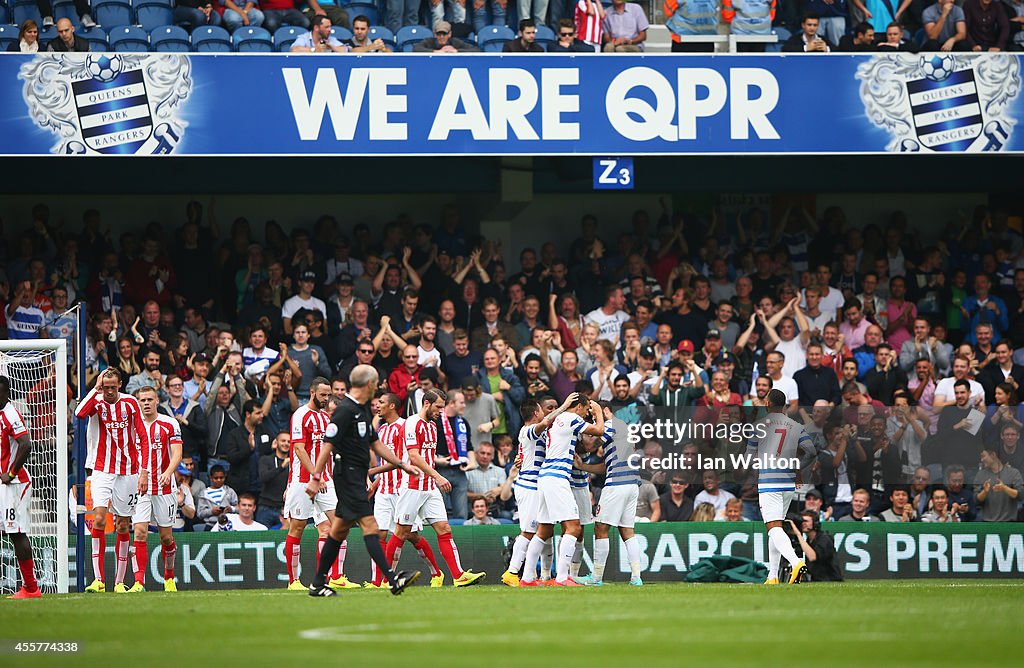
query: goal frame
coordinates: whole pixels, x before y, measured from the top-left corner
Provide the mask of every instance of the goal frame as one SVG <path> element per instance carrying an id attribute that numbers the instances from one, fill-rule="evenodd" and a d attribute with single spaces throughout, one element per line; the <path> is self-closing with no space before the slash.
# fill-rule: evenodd
<path id="1" fill-rule="evenodd" d="M 67 343 L 64 339 L 16 339 L 12 340 L 0 340 L 0 352 L 35 351 L 55 353 L 57 402 L 56 423 L 57 436 L 56 440 L 58 452 L 56 458 L 57 482 L 57 508 L 56 519 L 57 541 L 57 593 L 69 593 L 69 545 L 67 501 L 69 493 L 67 456 L 59 456 L 67 451 L 68 439 L 67 433 L 68 421 L 68 409 L 66 401 L 60 396 L 60 390 L 68 386 L 67 362 L 68 358 Z"/>

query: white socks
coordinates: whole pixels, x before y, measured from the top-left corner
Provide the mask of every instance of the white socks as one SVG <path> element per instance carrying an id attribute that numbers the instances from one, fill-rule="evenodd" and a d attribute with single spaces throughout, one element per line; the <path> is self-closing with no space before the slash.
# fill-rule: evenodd
<path id="1" fill-rule="evenodd" d="M 560 582 L 568 579 L 570 566 L 577 544 L 577 540 L 575 536 L 567 535 L 563 535 L 560 541 L 558 555 L 556 570 L 556 581 Z"/>
<path id="2" fill-rule="evenodd" d="M 631 574 L 631 579 L 636 580 L 640 578 L 641 570 L 641 551 L 638 539 L 634 536 L 625 541 L 625 546 L 628 560 L 630 564 Z"/>
<path id="3" fill-rule="evenodd" d="M 768 532 L 768 538 L 770 546 L 774 546 L 778 553 L 788 561 L 791 566 L 795 566 L 799 561 L 791 542 L 784 530 L 780 527 L 773 527 Z M 777 562 L 776 563 L 776 578 L 777 576 Z"/>
<path id="4" fill-rule="evenodd" d="M 597 581 L 602 581 L 610 549 L 610 539 L 606 538 L 595 538 L 594 543 L 593 568 L 593 578 Z"/>
<path id="5" fill-rule="evenodd" d="M 537 536 L 534 536 L 529 542 L 525 557 L 525 565 L 522 570 L 521 577 L 521 581 L 531 582 L 536 579 L 536 563 L 542 551 L 545 547 L 545 541 Z"/>
<path id="6" fill-rule="evenodd" d="M 551 578 L 551 569 L 554 551 L 553 544 L 553 537 L 549 537 L 544 543 L 543 549 L 540 554 L 541 566 L 541 580 L 547 580 Z"/>
<path id="7" fill-rule="evenodd" d="M 513 547 L 512 554 L 508 570 L 513 573 L 520 574 L 522 569 L 531 540 L 520 534 L 515 540 Z"/>

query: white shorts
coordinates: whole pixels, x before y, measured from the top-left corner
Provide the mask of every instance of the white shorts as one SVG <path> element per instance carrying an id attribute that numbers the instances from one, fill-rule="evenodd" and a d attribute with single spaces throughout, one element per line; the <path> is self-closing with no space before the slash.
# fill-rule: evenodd
<path id="1" fill-rule="evenodd" d="M 538 513 L 538 522 L 542 524 L 556 524 L 568 520 L 579 520 L 579 510 L 568 480 L 551 476 L 539 477 L 537 494 L 541 497 Z"/>
<path id="2" fill-rule="evenodd" d="M 541 499 L 538 490 L 532 490 L 517 486 L 513 488 L 519 515 L 519 524 L 522 531 L 528 533 L 536 533 L 537 529 L 539 508 Z"/>
<path id="3" fill-rule="evenodd" d="M 758 494 L 758 500 L 763 522 L 784 521 L 790 505 L 795 498 L 795 492 L 766 492 Z"/>
<path id="4" fill-rule="evenodd" d="M 397 510 L 399 494 L 383 494 L 377 493 L 374 497 L 374 517 L 378 525 L 379 529 L 390 532 L 394 532 L 397 516 Z M 422 531 L 423 525 L 422 517 L 418 517 L 412 524 L 412 531 L 415 533 Z"/>
<path id="5" fill-rule="evenodd" d="M 639 492 L 639 486 L 623 484 L 622 485 L 604 486 L 597 509 L 597 522 L 608 526 L 632 528 L 635 526 L 636 511 Z"/>
<path id="6" fill-rule="evenodd" d="M 31 482 L 21 483 L 13 482 L 6 485 L 0 485 L 0 512 L 2 512 L 2 524 L 0 524 L 0 532 L 8 534 L 14 534 L 19 533 L 28 534 L 30 527 L 30 510 L 32 491 Z"/>
<path id="7" fill-rule="evenodd" d="M 572 492 L 579 512 L 580 524 L 585 525 L 593 524 L 594 520 L 592 500 L 589 487 L 582 488 L 576 487 L 571 487 Z"/>
<path id="8" fill-rule="evenodd" d="M 93 509 L 100 507 L 110 508 L 117 517 L 132 517 L 139 498 L 138 489 L 138 475 L 125 475 L 94 471 L 91 477 L 91 495 L 93 503 Z"/>
<path id="9" fill-rule="evenodd" d="M 306 492 L 307 483 L 299 482 L 293 482 L 288 485 L 284 507 L 284 512 L 289 518 L 299 520 L 308 520 L 311 516 L 317 525 L 327 520 L 327 512 L 334 512 L 338 504 L 337 495 L 333 483 L 329 482 L 326 488 L 311 499 Z"/>
<path id="10" fill-rule="evenodd" d="M 441 494 L 437 489 L 426 491 L 407 489 L 403 489 L 400 493 L 396 504 L 395 523 L 414 527 L 418 520 L 431 525 L 436 522 L 447 521 L 447 514 Z"/>
<path id="11" fill-rule="evenodd" d="M 167 494 L 155 495 L 145 494 L 140 496 L 132 517 L 132 524 L 144 523 L 149 524 L 155 524 L 159 527 L 173 527 L 177 518 L 177 505 L 176 494 Z"/>

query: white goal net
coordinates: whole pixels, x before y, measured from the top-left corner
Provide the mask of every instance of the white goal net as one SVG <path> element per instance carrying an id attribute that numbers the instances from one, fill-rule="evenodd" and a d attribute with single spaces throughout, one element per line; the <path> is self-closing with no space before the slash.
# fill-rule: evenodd
<path id="1" fill-rule="evenodd" d="M 31 522 L 30 535 L 39 586 L 45 593 L 68 592 L 68 514 L 69 510 L 68 473 L 68 394 L 67 343 L 63 340 L 0 340 L 0 374 L 10 379 L 10 401 L 24 418 L 32 445 L 32 453 L 26 465 L 32 480 Z M 21 583 L 12 543 L 5 535 L 0 540 L 0 593 L 14 593 Z"/>

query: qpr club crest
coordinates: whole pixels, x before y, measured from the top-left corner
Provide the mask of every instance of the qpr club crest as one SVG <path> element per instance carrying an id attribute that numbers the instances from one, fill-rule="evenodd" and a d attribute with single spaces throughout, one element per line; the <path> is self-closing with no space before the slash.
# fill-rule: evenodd
<path id="1" fill-rule="evenodd" d="M 858 67 L 857 78 L 861 80 L 860 95 L 870 120 L 877 126 L 887 130 L 891 137 L 886 150 L 904 152 L 981 152 L 1002 150 L 1010 138 L 1016 121 L 1009 114 L 1009 105 L 1020 92 L 1020 65 L 1017 57 L 1003 54 L 970 55 L 941 53 L 924 55 L 890 54 L 874 57 Z"/>
<path id="2" fill-rule="evenodd" d="M 155 155 L 172 153 L 182 137 L 187 124 L 179 115 L 192 90 L 191 65 L 188 56 L 167 54 L 161 55 L 135 54 L 69 53 L 58 56 L 41 54 L 21 67 L 19 77 L 24 83 L 23 96 L 31 117 L 39 127 L 50 130 L 59 137 L 51 152 L 72 155 Z"/>

